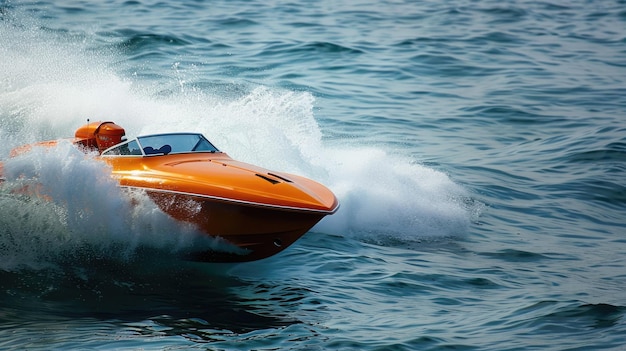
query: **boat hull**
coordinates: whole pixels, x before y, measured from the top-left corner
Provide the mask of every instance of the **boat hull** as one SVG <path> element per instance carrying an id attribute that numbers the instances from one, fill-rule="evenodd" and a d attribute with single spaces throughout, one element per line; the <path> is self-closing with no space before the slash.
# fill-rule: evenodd
<path id="1" fill-rule="evenodd" d="M 224 153 L 195 153 L 137 158 L 133 157 L 101 158 L 112 167 L 112 176 L 117 179 L 122 187 L 144 191 L 161 210 L 176 220 L 193 224 L 202 232 L 212 237 L 223 239 L 238 247 L 242 254 L 214 251 L 199 252 L 192 255 L 192 259 L 213 262 L 241 262 L 262 259 L 278 253 L 291 245 L 324 217 L 334 213 L 338 207 L 337 200 L 332 192 L 320 184 L 309 179 L 290 174 L 275 172 L 234 160 Z"/>

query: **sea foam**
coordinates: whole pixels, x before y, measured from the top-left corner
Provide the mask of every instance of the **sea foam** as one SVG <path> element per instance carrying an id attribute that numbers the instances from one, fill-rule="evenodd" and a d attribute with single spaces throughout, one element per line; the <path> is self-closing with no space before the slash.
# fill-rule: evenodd
<path id="1" fill-rule="evenodd" d="M 467 196 L 465 190 L 443 173 L 423 165 L 407 156 L 392 154 L 382 146 L 360 144 L 359 140 L 338 140 L 327 137 L 314 112 L 316 101 L 311 93 L 250 84 L 247 89 L 236 94 L 215 94 L 193 85 L 195 72 L 181 72 L 174 63 L 172 89 L 166 89 L 132 75 L 126 76 L 115 70 L 116 62 L 125 60 L 121 53 L 91 51 L 88 43 L 37 30 L 18 28 L 3 22 L 0 26 L 0 36 L 7 43 L 0 48 L 3 59 L 0 68 L 0 81 L 7 82 L 0 90 L 0 137 L 6 141 L 0 148 L 0 156 L 5 160 L 13 147 L 38 140 L 71 137 L 76 129 L 88 120 L 110 120 L 124 127 L 128 136 L 157 132 L 188 131 L 202 132 L 219 148 L 237 159 L 275 170 L 299 174 L 321 182 L 335 192 L 341 205 L 337 213 L 324 219 L 313 230 L 318 232 L 355 237 L 391 237 L 395 240 L 418 241 L 422 239 L 465 235 L 471 221 L 471 210 L 463 199 Z M 2 206 L 3 218 L 19 212 L 24 221 L 34 221 L 32 231 L 41 237 L 48 235 L 63 238 L 54 245 L 44 245 L 39 250 L 83 242 L 106 251 L 110 242 L 126 243 L 131 249 L 140 246 L 166 247 L 185 243 L 172 243 L 174 232 L 194 231 L 174 222 L 147 201 L 132 207 L 128 194 L 122 194 L 107 174 L 106 166 L 75 150 L 69 144 L 61 143 L 53 150 L 35 150 L 29 155 L 5 162 L 5 167 L 16 182 L 22 179 L 35 179 L 46 187 L 53 205 L 35 201 L 24 207 Z M 24 240 L 17 225 L 6 224 L 3 242 Z M 39 208 L 52 207 L 48 212 Z"/>

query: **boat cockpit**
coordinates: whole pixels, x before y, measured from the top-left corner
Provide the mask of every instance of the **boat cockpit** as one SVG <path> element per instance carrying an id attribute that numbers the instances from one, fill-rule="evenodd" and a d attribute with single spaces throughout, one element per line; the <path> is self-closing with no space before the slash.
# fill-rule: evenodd
<path id="1" fill-rule="evenodd" d="M 219 151 L 216 147 L 209 142 L 202 134 L 196 133 L 169 133 L 167 134 L 161 134 L 142 136 L 121 143 L 107 149 L 102 152 L 101 156 L 140 156 L 163 155 L 181 153 L 204 152 L 214 153 Z"/>

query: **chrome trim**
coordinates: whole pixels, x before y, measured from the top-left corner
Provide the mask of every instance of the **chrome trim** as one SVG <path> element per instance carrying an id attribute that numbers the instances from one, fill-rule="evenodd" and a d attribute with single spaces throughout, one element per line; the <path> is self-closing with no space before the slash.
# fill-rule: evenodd
<path id="1" fill-rule="evenodd" d="M 318 213 L 328 215 L 333 214 L 339 209 L 339 203 L 331 210 L 320 210 L 296 207 L 266 204 L 220 197 L 200 194 L 183 192 L 171 190 L 144 187 L 130 186 L 122 186 L 120 187 L 131 189 L 136 189 L 148 191 L 172 194 L 197 197 L 214 200 L 224 202 L 250 206 L 254 207 L 271 208 L 289 211 L 307 212 Z"/>

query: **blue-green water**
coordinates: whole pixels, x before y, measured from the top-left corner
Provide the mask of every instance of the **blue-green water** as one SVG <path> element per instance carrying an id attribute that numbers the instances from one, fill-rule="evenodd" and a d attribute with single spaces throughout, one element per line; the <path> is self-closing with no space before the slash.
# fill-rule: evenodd
<path id="1" fill-rule="evenodd" d="M 115 121 L 131 135 L 159 131 L 200 131 L 235 158 L 278 170 L 306 175 L 329 186 L 343 206 L 282 254 L 257 262 L 233 265 L 191 263 L 178 260 L 175 253 L 192 245 L 193 230 L 172 221 L 147 202 L 124 197 L 96 163 L 76 154 L 67 145 L 4 162 L 8 177 L 0 193 L 0 349 L 65 350 L 626 350 L 626 39 L 626 3 L 622 1 L 251 1 L 13 1 L 0 1 L 0 154 L 5 161 L 13 147 L 32 141 L 70 136 L 86 119 Z M 21 182 L 15 174 L 28 174 L 49 189 L 53 202 L 19 198 L 8 191 Z"/>

